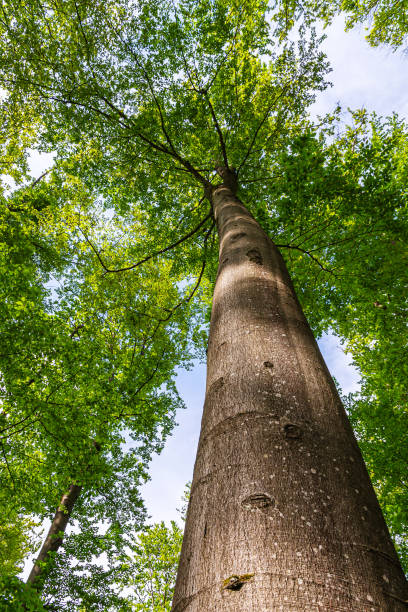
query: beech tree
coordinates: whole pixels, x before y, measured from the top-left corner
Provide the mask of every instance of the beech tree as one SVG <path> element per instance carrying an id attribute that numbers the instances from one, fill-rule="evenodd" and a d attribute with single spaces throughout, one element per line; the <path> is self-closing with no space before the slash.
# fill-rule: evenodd
<path id="1" fill-rule="evenodd" d="M 398 158 L 407 143 L 406 128 L 395 118 L 382 122 L 355 112 L 350 128 L 333 144 L 336 116 L 327 116 L 316 125 L 307 117 L 307 107 L 325 86 L 328 67 L 315 35 L 301 28 L 298 43 L 272 41 L 266 16 L 268 2 L 185 1 L 177 3 L 155 2 L 60 3 L 3 2 L 4 43 L 0 79 L 7 92 L 6 107 L 34 107 L 44 121 L 40 142 L 62 160 L 69 154 L 75 160 L 71 169 L 87 187 L 98 192 L 106 207 L 114 206 L 123 214 L 134 210 L 145 223 L 137 244 L 128 249 L 120 264 L 96 237 L 87 240 L 107 278 L 139 273 L 149 260 L 168 261 L 176 275 L 182 270 L 215 283 L 208 348 L 207 394 L 173 610 L 227 610 L 306 609 L 405 610 L 406 583 L 359 450 L 333 382 L 322 359 L 299 300 L 316 335 L 332 326 L 355 348 L 361 335 L 373 333 L 365 354 L 386 338 L 366 317 L 367 308 L 381 317 L 385 284 L 393 296 L 387 261 L 391 243 L 400 262 L 407 228 L 404 195 L 407 180 Z M 404 272 L 399 265 L 396 284 L 397 307 L 403 306 Z M 219 236 L 219 267 L 211 243 L 214 218 Z M 403 414 L 402 395 L 391 399 L 393 414 Z M 294 288 L 279 247 L 284 253 L 298 292 Z M 377 156 L 384 145 L 385 159 Z"/>

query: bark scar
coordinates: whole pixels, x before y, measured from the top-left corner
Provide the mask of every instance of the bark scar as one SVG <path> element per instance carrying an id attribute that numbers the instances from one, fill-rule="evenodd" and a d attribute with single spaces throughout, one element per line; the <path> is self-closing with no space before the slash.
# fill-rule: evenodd
<path id="1" fill-rule="evenodd" d="M 244 508 L 252 510 L 253 509 L 259 509 L 263 510 L 263 509 L 274 505 L 274 500 L 268 494 L 264 493 L 257 493 L 249 496 L 242 500 L 241 504 Z"/>
<path id="2" fill-rule="evenodd" d="M 246 234 L 245 232 L 239 232 L 232 235 L 230 240 L 232 241 L 230 242 L 235 242 L 241 238 L 247 235 Z"/>
<path id="3" fill-rule="evenodd" d="M 224 377 L 220 377 L 213 382 L 210 387 L 208 393 L 216 392 L 220 390 L 224 385 Z"/>
<path id="4" fill-rule="evenodd" d="M 257 249 L 250 249 L 246 254 L 249 260 L 259 265 L 263 265 L 263 260 L 260 251 Z"/>
<path id="5" fill-rule="evenodd" d="M 287 422 L 283 427 L 285 437 L 289 439 L 297 439 L 301 438 L 302 434 L 302 431 L 298 424 Z"/>

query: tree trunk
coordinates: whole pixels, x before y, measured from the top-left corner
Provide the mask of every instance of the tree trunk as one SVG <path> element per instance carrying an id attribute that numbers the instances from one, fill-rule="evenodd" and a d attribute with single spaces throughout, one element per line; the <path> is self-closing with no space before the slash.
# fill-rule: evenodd
<path id="1" fill-rule="evenodd" d="M 220 241 L 220 263 L 214 294 L 209 341 L 206 397 L 180 563 L 173 602 L 172 612 L 359 611 L 407 611 L 406 582 L 356 441 L 332 379 L 298 301 L 283 259 L 273 243 L 235 195 L 233 181 L 223 183 L 211 193 Z"/>
<path id="2" fill-rule="evenodd" d="M 39 563 L 46 562 L 49 552 L 56 552 L 62 544 L 63 537 L 74 505 L 83 487 L 79 485 L 70 485 L 68 492 L 63 495 L 59 506 L 55 514 L 47 536 L 27 580 L 27 584 L 34 585 L 37 581 L 43 570 Z"/>

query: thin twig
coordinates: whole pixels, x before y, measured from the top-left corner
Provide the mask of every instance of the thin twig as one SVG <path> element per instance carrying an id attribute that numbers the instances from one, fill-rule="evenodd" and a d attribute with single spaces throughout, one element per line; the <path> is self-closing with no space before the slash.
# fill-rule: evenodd
<path id="1" fill-rule="evenodd" d="M 51 169 L 48 169 L 36 179 L 34 181 L 30 186 L 32 188 L 36 185 L 46 176 L 50 173 Z"/>

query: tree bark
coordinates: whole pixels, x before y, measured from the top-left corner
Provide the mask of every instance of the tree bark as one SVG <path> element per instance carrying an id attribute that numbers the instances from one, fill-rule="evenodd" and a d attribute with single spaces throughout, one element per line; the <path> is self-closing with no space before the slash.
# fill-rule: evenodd
<path id="1" fill-rule="evenodd" d="M 214 293 L 209 339 L 206 396 L 180 563 L 173 602 L 172 612 L 359 611 L 407 611 L 407 585 L 355 438 L 332 379 L 298 301 L 283 259 L 278 250 L 234 193 L 234 181 L 229 182 L 225 182 L 212 191 L 212 201 L 220 239 L 219 270 Z"/>
<path id="2" fill-rule="evenodd" d="M 81 492 L 82 486 L 72 484 L 69 488 L 68 492 L 62 496 L 60 504 L 55 514 L 48 533 L 27 580 L 27 584 L 34 585 L 42 573 L 43 569 L 40 565 L 41 562 L 46 562 L 49 552 L 57 552 L 62 543 L 63 538 L 73 507 Z"/>

